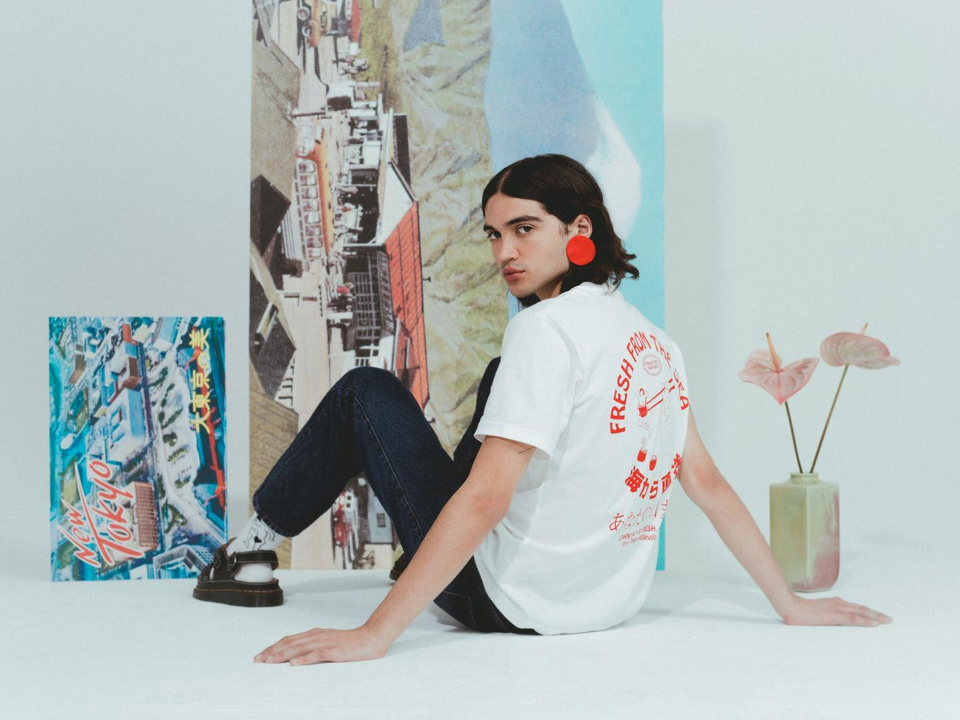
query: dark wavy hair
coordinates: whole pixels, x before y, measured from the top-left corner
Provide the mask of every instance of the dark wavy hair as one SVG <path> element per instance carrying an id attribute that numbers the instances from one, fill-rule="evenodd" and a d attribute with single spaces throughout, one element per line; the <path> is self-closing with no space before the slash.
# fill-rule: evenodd
<path id="1" fill-rule="evenodd" d="M 573 264 L 562 280 L 561 293 L 586 282 L 605 284 L 611 281 L 616 288 L 624 276 L 629 273 L 635 280 L 639 275 L 638 269 L 628 261 L 638 256 L 626 252 L 622 239 L 615 233 L 611 219 L 604 203 L 601 188 L 590 172 L 580 162 L 561 154 L 543 154 L 519 160 L 503 168 L 487 184 L 482 193 L 481 213 L 485 208 L 491 196 L 499 192 L 515 198 L 538 201 L 546 212 L 558 218 L 563 224 L 565 234 L 574 219 L 582 213 L 589 217 L 593 227 L 590 238 L 596 246 L 596 256 L 590 263 L 580 266 Z M 535 293 L 518 299 L 522 306 L 527 307 L 540 301 Z"/>

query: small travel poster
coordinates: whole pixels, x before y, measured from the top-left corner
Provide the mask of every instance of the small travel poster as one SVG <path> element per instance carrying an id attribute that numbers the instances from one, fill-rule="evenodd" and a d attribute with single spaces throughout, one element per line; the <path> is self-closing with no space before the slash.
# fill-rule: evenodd
<path id="1" fill-rule="evenodd" d="M 50 442 L 50 499 L 51 572 L 53 581 L 195 577 L 210 560 L 215 549 L 226 540 L 224 319 L 216 317 L 137 317 L 53 317 L 49 318 Z"/>

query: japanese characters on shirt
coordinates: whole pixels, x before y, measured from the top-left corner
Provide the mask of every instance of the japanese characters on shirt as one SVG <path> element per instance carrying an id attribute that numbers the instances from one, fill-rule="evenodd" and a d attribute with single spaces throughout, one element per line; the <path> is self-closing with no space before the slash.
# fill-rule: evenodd
<path id="1" fill-rule="evenodd" d="M 634 332 L 626 341 L 613 391 L 609 419 L 609 434 L 614 435 L 625 433 L 630 422 L 640 429 L 629 437 L 639 436 L 640 445 L 631 468 L 625 472 L 622 480 L 625 496 L 624 512 L 615 512 L 607 529 L 617 534 L 622 547 L 644 540 L 657 540 L 657 525 L 649 519 L 663 518 L 669 501 L 665 497 L 660 503 L 650 504 L 665 494 L 671 483 L 679 474 L 681 456 L 675 453 L 669 465 L 660 462 L 658 454 L 662 446 L 672 435 L 673 426 L 680 419 L 674 416 L 689 409 L 689 401 L 685 387 L 671 361 L 670 354 L 653 333 Z M 647 501 L 637 510 L 634 500 Z"/>

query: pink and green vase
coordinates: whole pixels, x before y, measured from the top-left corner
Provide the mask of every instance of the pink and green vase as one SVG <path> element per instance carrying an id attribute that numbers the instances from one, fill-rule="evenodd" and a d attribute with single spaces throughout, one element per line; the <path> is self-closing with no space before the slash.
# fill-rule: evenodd
<path id="1" fill-rule="evenodd" d="M 790 481 L 770 484 L 770 543 L 772 551 L 791 589 L 797 592 L 813 592 L 827 590 L 835 584 L 839 573 L 839 484 L 820 481 L 817 473 L 790 472 Z"/>

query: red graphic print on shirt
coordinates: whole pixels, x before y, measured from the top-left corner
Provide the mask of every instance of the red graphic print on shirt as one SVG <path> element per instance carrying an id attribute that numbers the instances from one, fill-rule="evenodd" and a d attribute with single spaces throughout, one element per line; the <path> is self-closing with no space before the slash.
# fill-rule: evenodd
<path id="1" fill-rule="evenodd" d="M 626 417 L 625 413 L 629 390 L 635 367 L 635 363 L 640 362 L 644 371 L 651 375 L 658 375 L 661 370 L 660 358 L 670 366 L 670 353 L 660 344 L 655 335 L 636 332 L 625 343 L 626 354 L 621 361 L 613 395 L 614 402 L 611 407 L 609 429 L 611 434 L 623 433 L 626 429 Z M 656 354 L 644 356 L 645 352 L 651 350 Z"/>
<path id="2" fill-rule="evenodd" d="M 677 413 L 688 410 L 689 400 L 677 369 L 672 366 L 670 354 L 652 333 L 635 332 L 626 341 L 616 377 L 609 417 L 609 433 L 615 435 L 625 433 L 630 423 L 639 429 L 635 433 L 640 444 L 634 464 L 621 480 L 625 488 L 634 498 L 648 502 L 664 495 L 674 478 L 678 477 L 681 458 L 678 453 L 665 473 L 657 472 L 658 454 L 664 450 L 670 452 L 672 448 L 662 446 L 674 439 L 673 427 L 677 420 Z M 617 513 L 609 527 L 611 531 L 621 530 L 620 525 L 634 517 L 645 517 L 654 510 L 647 504 L 639 516 L 632 510 L 628 516 Z M 630 401 L 631 385 L 635 385 L 634 401 Z M 637 537 L 621 544 L 625 545 L 643 538 Z"/>
<path id="3" fill-rule="evenodd" d="M 659 478 L 659 484 L 655 477 L 652 482 L 634 465 L 625 482 L 631 493 L 637 493 L 639 498 L 654 499 L 660 494 L 664 494 L 671 484 L 673 478 L 678 476 L 681 459 L 680 455 L 676 453 L 671 469 Z"/>
<path id="4" fill-rule="evenodd" d="M 655 507 L 647 506 L 640 512 L 631 511 L 628 515 L 618 512 L 614 514 L 613 520 L 607 528 L 612 532 L 617 532 L 621 547 L 643 540 L 657 540 L 659 525 L 655 523 L 657 519 L 662 520 L 665 514 L 669 501 L 665 499 Z M 647 521 L 651 516 L 655 519 L 650 524 Z"/>
<path id="5" fill-rule="evenodd" d="M 689 401 L 688 397 L 684 395 L 685 388 L 680 380 L 676 370 L 673 370 L 673 377 L 669 379 L 669 392 L 673 392 L 675 389 L 679 391 L 680 406 L 682 410 L 686 410 L 689 406 Z"/>

